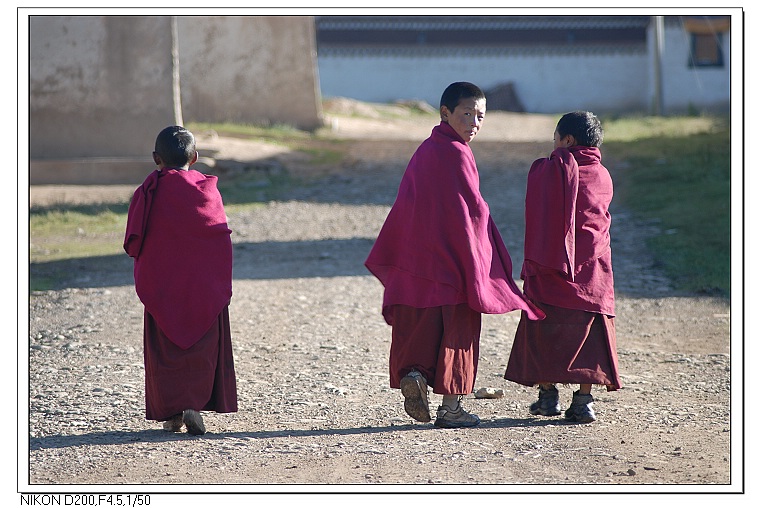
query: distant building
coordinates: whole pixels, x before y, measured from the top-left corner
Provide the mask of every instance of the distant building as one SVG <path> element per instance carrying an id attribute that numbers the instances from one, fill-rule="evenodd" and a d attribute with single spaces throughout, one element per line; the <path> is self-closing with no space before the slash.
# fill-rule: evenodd
<path id="1" fill-rule="evenodd" d="M 553 114 L 581 108 L 598 112 L 651 112 L 661 105 L 664 113 L 728 108 L 730 97 L 731 33 L 730 16 L 665 16 L 658 31 L 657 18 L 649 16 L 316 16 L 315 20 L 320 87 L 323 97 L 342 96 L 370 102 L 392 102 L 396 100 L 422 100 L 436 107 L 444 87 L 454 81 L 472 81 L 503 103 L 501 109 Z"/>

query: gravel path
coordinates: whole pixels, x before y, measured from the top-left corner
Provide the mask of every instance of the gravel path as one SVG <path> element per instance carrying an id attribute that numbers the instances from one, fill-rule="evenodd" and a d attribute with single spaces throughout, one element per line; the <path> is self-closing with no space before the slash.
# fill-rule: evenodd
<path id="1" fill-rule="evenodd" d="M 29 412 L 21 415 L 21 427 L 29 426 L 29 443 L 21 443 L 19 471 L 22 492 L 135 492 L 161 494 L 176 492 L 341 492 L 367 489 L 371 492 L 433 492 L 443 490 L 473 492 L 740 492 L 742 435 L 732 425 L 730 414 L 742 403 L 731 390 L 730 304 L 726 300 L 675 294 L 643 248 L 646 235 L 658 233 L 655 225 L 635 223 L 625 210 L 614 210 L 613 248 L 618 298 L 618 340 L 623 389 L 617 392 L 594 391 L 598 421 L 590 425 L 565 424 L 560 418 L 537 418 L 526 411 L 537 392 L 502 379 L 519 315 L 484 316 L 478 387 L 504 390 L 502 399 L 466 398 L 465 405 L 481 417 L 482 425 L 472 429 L 445 430 L 413 422 L 404 412 L 399 391 L 388 388 L 387 364 L 390 330 L 379 315 L 383 289 L 362 265 L 392 201 L 404 166 L 421 137 L 404 123 L 407 139 L 361 141 L 354 125 L 347 134 L 353 156 L 345 167 L 311 179 L 279 200 L 245 213 L 230 214 L 235 261 L 231 317 L 240 411 L 231 415 L 204 414 L 209 433 L 201 437 L 163 432 L 158 424 L 143 419 L 142 307 L 132 287 L 131 262 L 125 255 L 58 263 L 71 274 L 66 288 L 32 294 L 29 299 Z M 472 145 L 481 171 L 481 187 L 519 271 L 521 261 L 523 192 L 528 163 L 547 149 L 546 132 L 540 132 L 541 142 L 480 138 Z M 572 389 L 559 387 L 563 404 L 568 405 Z M 36 200 L 55 193 L 55 189 L 37 189 Z M 212 139 L 217 151 L 224 154 L 224 140 Z M 503 132 L 497 119 L 486 127 Z M 514 125 L 515 118 L 503 117 L 504 125 Z"/>

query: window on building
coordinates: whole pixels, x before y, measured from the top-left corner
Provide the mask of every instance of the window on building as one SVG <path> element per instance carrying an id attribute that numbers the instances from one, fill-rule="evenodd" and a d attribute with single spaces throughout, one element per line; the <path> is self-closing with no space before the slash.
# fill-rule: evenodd
<path id="1" fill-rule="evenodd" d="M 686 18 L 684 21 L 684 28 L 690 35 L 690 51 L 688 63 L 689 67 L 724 67 L 723 46 L 723 33 L 728 31 L 730 27 L 730 19 L 723 17 L 704 17 L 702 18 Z"/>

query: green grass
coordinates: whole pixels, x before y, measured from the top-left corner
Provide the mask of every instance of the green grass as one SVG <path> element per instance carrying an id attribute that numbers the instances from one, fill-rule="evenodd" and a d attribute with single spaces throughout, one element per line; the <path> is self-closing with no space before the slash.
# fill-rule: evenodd
<path id="1" fill-rule="evenodd" d="M 605 123 L 606 137 L 603 147 L 604 157 L 616 184 L 616 200 L 641 218 L 658 222 L 661 233 L 649 241 L 649 246 L 656 257 L 656 261 L 673 281 L 677 290 L 695 294 L 730 296 L 731 268 L 730 260 L 731 244 L 731 197 L 730 132 L 724 118 L 685 118 L 635 119 L 613 120 Z"/>
<path id="2" fill-rule="evenodd" d="M 279 143 L 288 146 L 300 140 L 305 140 L 311 137 L 309 133 L 292 127 L 283 125 L 265 126 L 260 126 L 245 124 L 223 123 L 213 123 L 191 122 L 186 126 L 189 130 L 195 133 L 201 133 L 205 131 L 213 131 L 221 135 L 228 137 L 236 137 L 244 139 L 256 139 Z"/>
<path id="3" fill-rule="evenodd" d="M 605 134 L 605 144 L 612 142 L 632 142 L 650 139 L 661 138 L 673 139 L 687 137 L 692 135 L 718 131 L 727 129 L 727 119 L 719 117 L 703 116 L 685 116 L 663 117 L 641 116 L 629 116 L 620 118 L 602 118 Z M 631 150 L 639 150 L 640 146 L 632 145 Z"/>
<path id="4" fill-rule="evenodd" d="M 29 290 L 34 291 L 53 289 L 59 286 L 61 281 L 70 276 L 65 261 L 85 258 L 92 259 L 99 256 L 110 256 L 123 254 L 122 246 L 126 221 L 127 203 L 122 204 L 81 206 L 58 206 L 43 208 L 31 208 L 29 215 Z M 44 268 L 36 269 L 35 264 Z"/>
<path id="5" fill-rule="evenodd" d="M 34 263 L 55 261 L 65 259 L 115 254 L 121 251 L 126 220 L 127 203 L 119 205 L 109 205 L 60 207 L 30 210 L 29 219 L 30 251 L 30 261 Z"/>
<path id="6" fill-rule="evenodd" d="M 321 129 L 313 133 L 296 129 L 292 127 L 277 125 L 269 127 L 226 123 L 191 123 L 187 125 L 191 131 L 199 133 L 210 130 L 221 136 L 260 141 L 286 147 L 291 150 L 303 154 L 305 163 L 312 167 L 328 166 L 332 167 L 339 166 L 344 156 L 345 140 L 331 139 L 329 129 Z M 255 171 L 227 176 L 218 183 L 228 212 L 252 206 L 258 206 L 262 203 L 274 199 L 286 189 L 298 183 L 290 173 L 276 166 L 264 167 Z"/>

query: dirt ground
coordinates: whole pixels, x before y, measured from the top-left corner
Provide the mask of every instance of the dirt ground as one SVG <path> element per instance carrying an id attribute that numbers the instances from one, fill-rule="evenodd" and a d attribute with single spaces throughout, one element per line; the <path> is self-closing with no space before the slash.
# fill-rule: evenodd
<path id="1" fill-rule="evenodd" d="M 382 287 L 362 266 L 393 199 L 407 160 L 433 126 L 410 118 L 396 120 L 341 117 L 331 123 L 352 154 L 347 163 L 307 179 L 282 198 L 245 213 L 230 213 L 235 262 L 231 319 L 240 412 L 233 414 L 203 413 L 209 433 L 201 437 L 163 432 L 160 425 L 143 418 L 142 307 L 132 285 L 131 262 L 126 255 L 34 265 L 32 272 L 64 268 L 71 276 L 64 288 L 29 295 L 29 350 L 21 356 L 20 374 L 28 371 L 29 410 L 20 414 L 21 437 L 19 463 L 19 492 L 150 493 L 155 506 L 166 495 L 189 493 L 481 493 L 740 493 L 745 491 L 743 405 L 741 390 L 731 389 L 741 365 L 741 342 L 732 344 L 731 303 L 724 299 L 675 293 L 644 247 L 646 236 L 659 233 L 656 224 L 637 223 L 626 210 L 613 206 L 613 260 L 616 278 L 618 347 L 623 389 L 614 393 L 594 388 L 597 422 L 588 425 L 568 424 L 559 417 L 534 417 L 526 410 L 538 391 L 503 380 L 518 314 L 484 316 L 477 388 L 503 389 L 504 397 L 493 399 L 465 398 L 465 407 L 480 416 L 482 424 L 472 429 L 445 430 L 412 421 L 404 412 L 401 393 L 388 387 L 387 358 L 391 331 L 380 315 Z M 548 155 L 555 118 L 489 111 L 484 128 L 472 145 L 481 172 L 481 189 L 511 253 L 517 278 L 522 260 L 522 211 L 526 171 L 535 157 Z M 199 144 L 211 153 L 210 167 L 222 177 L 234 168 L 259 172 L 262 157 L 297 175 L 309 174 L 303 160 L 287 150 L 200 133 Z M 31 205 L 82 200 L 124 201 L 134 186 L 30 188 Z M 563 405 L 568 405 L 573 387 L 559 387 Z M 746 496 L 733 496 L 728 502 L 741 503 Z M 657 504 L 653 496 L 636 501 Z M 433 410 L 441 398 L 431 396 Z"/>

